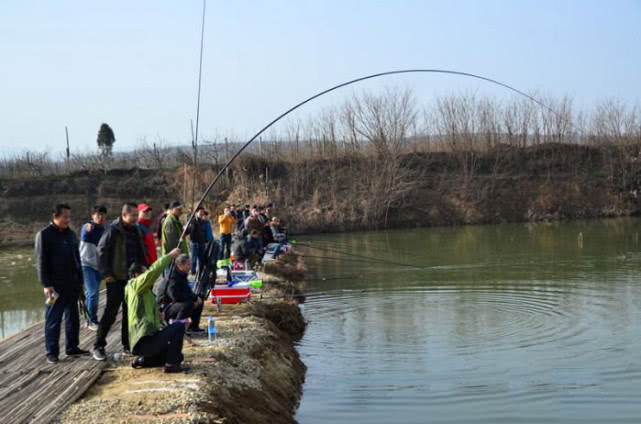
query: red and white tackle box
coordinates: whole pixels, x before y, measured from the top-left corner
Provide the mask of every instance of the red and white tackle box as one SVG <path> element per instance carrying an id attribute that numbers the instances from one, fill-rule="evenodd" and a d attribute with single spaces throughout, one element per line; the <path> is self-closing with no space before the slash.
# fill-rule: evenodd
<path id="1" fill-rule="evenodd" d="M 251 301 L 251 288 L 249 282 L 238 282 L 229 287 L 227 283 L 216 284 L 212 290 L 211 289 L 209 300 L 215 304 L 218 297 L 221 298 L 221 303 L 226 304 L 234 304 Z"/>

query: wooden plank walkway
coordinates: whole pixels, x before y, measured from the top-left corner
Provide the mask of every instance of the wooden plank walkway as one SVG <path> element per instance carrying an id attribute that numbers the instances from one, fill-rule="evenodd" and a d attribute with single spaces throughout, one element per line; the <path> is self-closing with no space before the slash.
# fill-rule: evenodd
<path id="1" fill-rule="evenodd" d="M 90 356 L 70 358 L 65 355 L 64 319 L 63 319 L 60 340 L 61 355 L 58 364 L 48 364 L 45 357 L 44 334 L 44 321 L 0 341 L 0 422 L 4 424 L 32 423 L 43 424 L 51 422 L 61 412 L 86 392 L 101 374 L 103 369 L 108 365 L 108 361 L 96 361 Z M 120 334 L 121 312 L 107 337 L 107 353 L 121 351 Z M 91 350 L 95 341 L 96 333 L 84 327 L 84 321 L 81 315 L 80 348 Z M 106 301 L 106 292 L 102 290 L 100 298 L 99 315 L 100 317 Z"/>

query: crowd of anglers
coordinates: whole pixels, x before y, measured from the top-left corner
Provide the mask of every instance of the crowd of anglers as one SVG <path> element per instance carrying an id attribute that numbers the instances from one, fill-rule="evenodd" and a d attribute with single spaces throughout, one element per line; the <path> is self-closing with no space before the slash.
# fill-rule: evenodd
<path id="1" fill-rule="evenodd" d="M 199 327 L 205 296 L 195 294 L 189 281 L 212 259 L 230 259 L 235 269 L 252 268 L 261 261 L 267 247 L 286 242 L 285 230 L 278 218 L 272 216 L 273 207 L 228 206 L 218 218 L 219 238 L 215 238 L 208 210 L 200 206 L 184 232 L 183 204 L 177 201 L 166 205 L 154 226 L 152 207 L 145 203 L 123 205 L 118 218 L 108 223 L 106 206 L 95 206 L 91 213 L 91 220 L 82 226 L 79 240 L 71 227 L 71 206 L 61 203 L 54 207 L 50 224 L 37 233 L 35 240 L 35 261 L 38 277 L 46 296 L 45 333 L 46 360 L 50 363 L 58 362 L 61 325 L 64 315 L 66 342 L 65 351 L 67 356 L 92 355 L 95 360 L 106 361 L 107 336 L 122 309 L 121 340 L 124 353 L 136 355 L 131 365 L 135 368 L 162 366 L 167 373 L 184 372 L 182 347 L 185 334 L 205 332 Z M 90 353 L 79 347 L 80 316 L 77 302 L 84 293 L 88 328 L 97 332 L 93 349 Z M 105 282 L 107 299 L 102 315 L 98 320 L 98 308 L 101 282 Z M 163 289 L 161 293 L 152 291 L 160 279 Z"/>

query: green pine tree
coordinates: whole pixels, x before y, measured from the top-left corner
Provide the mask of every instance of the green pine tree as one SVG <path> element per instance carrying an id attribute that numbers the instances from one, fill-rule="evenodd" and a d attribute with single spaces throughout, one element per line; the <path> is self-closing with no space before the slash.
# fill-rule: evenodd
<path id="1" fill-rule="evenodd" d="M 97 143 L 99 148 L 104 156 L 110 157 L 112 154 L 112 149 L 115 142 L 115 136 L 113 131 L 108 124 L 102 123 L 99 130 L 97 139 Z"/>

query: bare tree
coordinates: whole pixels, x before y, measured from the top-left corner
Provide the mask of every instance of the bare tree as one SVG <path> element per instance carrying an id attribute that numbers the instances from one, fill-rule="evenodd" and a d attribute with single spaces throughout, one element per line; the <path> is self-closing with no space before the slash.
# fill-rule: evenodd
<path id="1" fill-rule="evenodd" d="M 355 140 L 355 134 L 365 139 L 372 145 L 379 156 L 397 154 L 415 123 L 418 113 L 414 96 L 409 88 L 400 90 L 387 88 L 382 95 L 375 95 L 366 93 L 360 96 L 354 96 L 343 108 L 343 116 L 345 120 L 347 134 Z"/>

